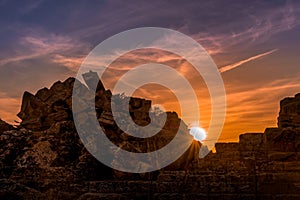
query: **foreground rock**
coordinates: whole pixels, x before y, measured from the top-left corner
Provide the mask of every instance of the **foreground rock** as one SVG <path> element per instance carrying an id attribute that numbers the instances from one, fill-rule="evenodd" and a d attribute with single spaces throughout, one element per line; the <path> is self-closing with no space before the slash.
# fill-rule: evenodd
<path id="1" fill-rule="evenodd" d="M 11 125 L 0 119 L 0 132 L 9 131 L 10 130 L 14 130 L 15 128 Z"/>
<path id="2" fill-rule="evenodd" d="M 197 155 L 201 146 L 199 142 L 194 142 L 191 146 L 177 161 L 161 170 L 152 173 L 138 174 L 124 173 L 113 170 L 97 161 L 84 147 L 76 131 L 71 110 L 72 106 L 72 90 L 75 79 L 70 78 L 63 82 L 57 82 L 49 89 L 45 88 L 38 91 L 35 95 L 25 92 L 20 113 L 18 115 L 22 120 L 20 127 L 15 128 L 0 120 L 0 127 L 0 187 L 0 199 L 300 199 L 300 129 L 297 121 L 300 115 L 298 111 L 299 101 L 299 95 L 283 100 L 280 105 L 281 110 L 278 119 L 278 128 L 267 128 L 264 133 L 252 133 L 242 134 L 238 143 L 216 143 L 216 153 L 210 152 L 204 159 L 198 159 Z M 99 81 L 95 98 L 95 104 L 99 123 L 103 128 L 108 138 L 117 145 L 128 151 L 139 152 L 147 152 L 156 150 L 167 144 L 174 136 L 181 122 L 176 113 L 167 113 L 167 120 L 162 130 L 155 136 L 149 139 L 138 139 L 131 136 L 117 126 L 111 112 L 111 99 L 119 106 L 127 97 L 120 95 L 112 95 Z M 158 113 L 150 113 L 151 101 L 137 98 L 130 98 L 130 114 L 136 124 L 147 125 L 150 121 L 149 115 Z M 93 84 L 95 73 L 88 73 L 85 78 L 88 85 Z M 120 106 L 116 117 L 122 118 L 124 114 Z M 131 164 L 129 158 L 123 158 L 126 163 Z M 187 126 L 180 131 L 187 132 Z M 88 92 L 81 88 L 83 93 Z"/>

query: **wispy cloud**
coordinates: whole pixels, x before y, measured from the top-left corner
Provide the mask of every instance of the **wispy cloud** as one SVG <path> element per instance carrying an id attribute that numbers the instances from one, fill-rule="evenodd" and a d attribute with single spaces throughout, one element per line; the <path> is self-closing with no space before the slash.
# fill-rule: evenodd
<path id="1" fill-rule="evenodd" d="M 228 88 L 227 95 L 227 114 L 226 121 L 222 135 L 220 139 L 226 142 L 228 135 L 234 136 L 237 140 L 239 134 L 246 132 L 263 132 L 265 128 L 270 127 L 276 127 L 277 120 L 276 119 L 278 115 L 279 109 L 279 101 L 283 98 L 289 96 L 293 96 L 300 91 L 300 85 L 299 81 L 295 78 L 287 78 L 283 79 L 270 81 L 270 83 L 246 89 L 243 87 L 239 88 L 238 91 L 233 91 L 233 88 Z M 227 139 L 232 141 L 232 138 Z"/>
<path id="2" fill-rule="evenodd" d="M 26 4 L 25 6 L 20 9 L 20 12 L 24 14 L 30 13 L 31 12 L 38 8 L 44 1 L 45 0 L 36 0 L 36 1 Z"/>
<path id="3" fill-rule="evenodd" d="M 7 58 L 2 59 L 0 62 L 0 67 L 10 63 L 20 62 L 31 59 L 35 59 L 37 60 L 44 56 L 47 56 L 47 58 L 51 58 L 50 61 L 61 64 L 66 67 L 73 71 L 75 69 L 76 69 L 85 52 L 88 52 L 89 48 L 88 44 L 76 41 L 66 36 L 61 36 L 52 34 L 42 35 L 30 35 L 20 38 L 18 45 L 21 50 L 17 50 L 15 54 Z M 71 65 L 74 64 L 75 66 Z"/>
<path id="4" fill-rule="evenodd" d="M 68 69 L 72 71 L 77 72 L 81 64 L 84 59 L 84 56 L 80 57 L 69 56 L 65 56 L 58 54 L 56 56 L 55 54 L 52 60 L 55 63 L 61 64 L 62 65 L 68 68 Z"/>
<path id="5" fill-rule="evenodd" d="M 227 71 L 231 70 L 240 66 L 251 61 L 256 60 L 263 57 L 271 54 L 277 51 L 279 49 L 273 49 L 273 50 L 265 52 L 265 53 L 258 54 L 249 58 L 245 59 L 229 65 L 224 66 L 219 69 L 220 72 L 223 73 Z"/>
<path id="6" fill-rule="evenodd" d="M 78 35 L 82 38 L 90 38 L 99 37 L 96 39 L 106 39 L 98 36 L 109 36 L 132 28 L 146 26 L 153 26 L 164 27 L 178 30 L 191 36 L 207 49 L 210 55 L 214 55 L 230 51 L 230 47 L 237 45 L 241 47 L 248 47 L 256 43 L 264 42 L 274 35 L 286 31 L 290 30 L 299 25 L 300 21 L 299 19 L 300 9 L 297 3 L 287 3 L 281 2 L 280 6 L 276 5 L 271 6 L 271 3 L 247 3 L 243 4 L 235 3 L 235 7 L 229 7 L 224 3 L 216 2 L 212 1 L 210 2 L 190 1 L 183 4 L 176 1 L 172 3 L 159 2 L 151 3 L 144 1 L 132 4 L 125 4 L 120 1 L 109 1 L 100 8 L 102 15 L 97 15 L 90 20 L 98 23 L 87 23 L 90 25 L 81 25 L 85 28 L 73 31 L 72 35 Z M 80 13 L 76 15 L 72 15 L 72 19 L 77 20 L 80 24 L 83 20 L 78 18 Z M 213 13 L 210 9 L 205 9 L 205 6 L 214 8 Z M 231 13 L 224 17 L 224 12 Z M 177 20 L 170 23 L 171 18 Z M 108 12 L 113 8 L 115 12 Z M 192 11 L 197 9 L 198 12 L 190 12 Z"/>
<path id="7" fill-rule="evenodd" d="M 241 66 L 274 53 L 283 41 L 276 42 L 277 46 L 273 46 L 273 36 L 293 29 L 299 25 L 300 14 L 299 3 L 295 1 L 282 1 L 270 2 L 250 1 L 239 3 L 231 0 L 231 3 L 218 1 L 189 1 L 185 3 L 178 1 L 167 2 L 159 1 L 155 2 L 143 1 L 129 3 L 119 0 L 89 4 L 71 3 L 63 2 L 59 5 L 54 4 L 42 11 L 45 7 L 42 1 L 33 2 L 27 6 L 11 6 L 21 8 L 7 13 L 16 13 L 19 17 L 13 17 L 10 21 L 11 15 L 7 15 L 3 23 L 6 28 L 1 34 L 8 30 L 13 30 L 12 41 L 7 45 L 1 45 L 0 53 L 0 91 L 8 93 L 0 93 L 0 117 L 5 116 L 8 120 L 13 119 L 15 111 L 19 109 L 20 104 L 19 100 L 24 90 L 34 91 L 38 88 L 51 85 L 56 79 L 61 79 L 77 70 L 84 56 L 96 45 L 101 41 L 117 33 L 136 27 L 151 26 L 171 28 L 182 32 L 192 37 L 202 45 L 215 60 L 222 73 Z M 227 83 L 228 101 L 228 120 L 224 130 L 226 136 L 238 135 L 241 131 L 260 131 L 266 126 L 275 124 L 278 101 L 286 95 L 291 95 L 300 89 L 298 81 L 285 81 L 274 83 L 271 77 L 263 75 L 258 75 L 257 80 L 264 80 L 273 84 L 259 85 L 256 81 L 242 82 L 248 86 L 240 84 L 239 80 L 233 80 L 229 72 L 224 79 Z M 116 82 L 121 75 L 135 66 L 150 61 L 162 63 L 173 67 L 195 84 L 196 91 L 203 111 L 202 118 L 207 126 L 210 119 L 209 109 L 210 111 L 209 93 L 202 90 L 206 86 L 191 68 L 188 63 L 175 55 L 165 54 L 158 52 L 152 54 L 140 52 L 120 59 L 109 67 L 115 72 L 109 71 L 103 83 Z M 149 90 L 141 90 L 141 96 L 146 96 L 160 103 L 165 103 L 171 110 L 176 108 L 176 99 L 171 102 L 171 94 L 166 94 L 164 88 Z M 5 41 L 0 44 L 8 43 L 10 37 L 2 37 Z M 299 77 L 288 70 L 285 70 L 293 77 Z M 161 98 L 161 94 L 170 98 Z M 274 68 L 283 67 L 278 64 Z M 254 72 L 246 76 L 253 76 Z M 174 42 L 179 40 L 173 37 Z M 246 57 L 245 52 L 250 52 Z M 281 61 L 286 61 L 285 56 Z M 72 12 L 66 12 L 66 8 Z M 27 33 L 28 28 L 32 30 Z M 256 55 L 257 52 L 264 52 Z M 60 19 L 53 24 L 56 19 Z"/>
<path id="8" fill-rule="evenodd" d="M 245 48 L 250 49 L 257 44 L 260 44 L 267 41 L 275 35 L 291 30 L 300 25 L 300 11 L 299 6 L 287 3 L 279 7 L 257 8 L 256 13 L 248 14 L 250 11 L 244 7 L 240 8 L 240 20 L 233 20 L 227 23 L 219 23 L 218 26 L 211 26 L 209 31 L 200 31 L 196 33 L 190 34 L 194 39 L 204 46 L 210 55 L 216 55 L 224 53 L 235 53 L 234 49 L 240 50 Z M 189 31 L 189 27 L 192 26 L 193 22 L 189 22 L 191 26 L 184 25 L 178 30 L 188 33 Z"/>

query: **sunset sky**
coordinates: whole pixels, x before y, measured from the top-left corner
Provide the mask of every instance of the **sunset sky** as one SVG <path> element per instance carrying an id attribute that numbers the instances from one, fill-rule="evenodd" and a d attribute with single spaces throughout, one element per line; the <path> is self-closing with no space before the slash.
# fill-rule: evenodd
<path id="1" fill-rule="evenodd" d="M 110 36 L 129 29 L 141 27 L 162 27 L 177 30 L 193 38 L 203 46 L 214 60 L 219 69 L 224 82 L 227 95 L 227 115 L 225 125 L 219 141 L 237 141 L 239 134 L 247 132 L 263 132 L 266 127 L 276 127 L 280 99 L 300 93 L 300 1 L 240 1 L 234 0 L 218 1 L 214 0 L 166 1 L 126 1 L 122 0 L 96 1 L 68 1 L 63 2 L 46 0 L 34 1 L 18 1 L 0 0 L 0 118 L 11 122 L 19 120 L 16 116 L 20 108 L 20 103 L 22 95 L 25 90 L 35 93 L 38 89 L 51 86 L 56 80 L 64 80 L 71 76 L 75 76 L 76 72 L 84 58 L 98 44 Z M 156 61 L 170 65 L 179 70 L 187 77 L 193 79 L 198 88 L 197 93 L 201 110 L 203 110 L 202 122 L 204 129 L 209 124 L 210 106 L 206 101 L 209 97 L 201 77 L 193 77 L 194 73 L 188 63 L 173 55 L 159 51 L 149 52 L 139 51 L 118 59 L 111 67 L 123 70 L 146 61 Z M 159 91 L 166 89 L 151 85 L 137 92 L 137 96 L 142 96 L 146 98 L 153 98 L 154 103 L 164 103 L 167 110 L 174 109 L 175 102 L 162 100 L 167 98 L 174 99 L 170 92 L 164 92 L 164 98 L 158 95 Z M 110 89 L 116 76 L 109 80 L 103 79 L 105 86 Z"/>

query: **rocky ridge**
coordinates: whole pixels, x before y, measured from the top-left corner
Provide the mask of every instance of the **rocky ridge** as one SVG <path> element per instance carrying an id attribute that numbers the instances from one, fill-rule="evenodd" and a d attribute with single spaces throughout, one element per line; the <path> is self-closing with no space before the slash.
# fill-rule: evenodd
<path id="1" fill-rule="evenodd" d="M 300 127 L 299 123 L 300 115 L 300 93 L 292 98 L 286 98 L 280 102 L 280 111 L 278 119 L 278 128 L 267 128 L 264 133 L 250 133 L 242 134 L 238 143 L 216 143 L 216 153 L 210 152 L 205 158 L 199 159 L 197 155 L 202 144 L 196 142 L 174 163 L 164 169 L 150 173 L 139 174 L 123 173 L 110 168 L 97 161 L 84 147 L 77 133 L 73 122 L 72 107 L 72 92 L 75 79 L 70 78 L 62 82 L 58 81 L 49 88 L 43 88 L 35 94 L 24 93 L 21 109 L 18 115 L 22 121 L 19 127 L 14 127 L 1 120 L 0 125 L 0 186 L 0 199 L 7 199 L 295 199 L 300 198 Z M 176 113 L 168 112 L 166 123 L 160 133 L 149 139 L 136 139 L 117 127 L 111 112 L 111 100 L 122 103 L 126 97 L 122 95 L 112 95 L 95 76 L 91 71 L 84 76 L 87 85 L 95 85 L 94 81 L 98 82 L 97 91 L 94 98 L 98 121 L 111 141 L 125 149 L 135 152 L 148 152 L 160 148 L 169 142 L 174 136 L 181 122 Z M 150 116 L 151 101 L 137 98 L 130 98 L 130 104 L 129 108 L 132 119 L 139 125 L 147 125 L 150 121 Z M 187 132 L 187 127 L 183 127 L 182 133 Z M 120 118 L 123 112 L 118 112 Z"/>

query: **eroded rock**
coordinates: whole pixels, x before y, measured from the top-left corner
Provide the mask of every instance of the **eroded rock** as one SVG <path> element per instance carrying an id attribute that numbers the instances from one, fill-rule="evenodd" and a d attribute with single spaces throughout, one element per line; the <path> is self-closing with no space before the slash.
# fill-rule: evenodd
<path id="1" fill-rule="evenodd" d="M 300 158 L 300 136 L 299 109 L 300 95 L 281 101 L 278 122 L 279 127 L 266 129 L 264 133 L 252 133 L 242 134 L 238 143 L 216 143 L 216 153 L 211 152 L 205 157 L 199 160 L 199 152 L 202 148 L 201 143 L 194 141 L 192 146 L 174 163 L 156 172 L 137 174 L 126 173 L 111 169 L 98 161 L 87 151 L 77 133 L 74 125 L 72 113 L 72 94 L 75 78 L 70 78 L 62 82 L 58 81 L 49 88 L 43 88 L 34 95 L 24 92 L 21 110 L 18 116 L 22 119 L 21 126 L 16 128 L 0 120 L 0 186 L 0 198 L 41 199 L 93 199 L 104 198 L 127 199 L 141 198 L 172 199 L 243 199 L 295 199 L 300 198 L 299 182 L 300 172 L 299 166 Z M 80 123 L 89 126 L 89 101 L 94 100 L 99 123 L 111 141 L 116 144 L 116 148 L 109 150 L 112 154 L 120 148 L 137 153 L 144 153 L 160 149 L 171 141 L 177 131 L 183 134 L 188 132 L 187 126 L 179 127 L 181 120 L 176 113 L 168 112 L 166 122 L 161 130 L 157 135 L 146 139 L 136 138 L 125 132 L 133 128 L 126 126 L 126 130 L 120 130 L 114 121 L 115 117 L 124 118 L 124 99 L 129 98 L 129 114 L 136 124 L 143 125 L 150 123 L 149 116 L 152 101 L 136 98 L 131 98 L 120 95 L 112 95 L 110 90 L 106 90 L 96 74 L 92 73 L 84 75 L 89 87 L 96 86 L 96 94 L 91 95 L 88 86 L 78 86 L 78 95 L 89 100 L 79 105 Z M 127 164 L 137 168 L 148 168 L 152 161 L 141 162 L 137 165 L 131 162 L 131 157 L 110 160 L 115 165 Z M 116 116 L 112 116 L 111 107 L 113 98 L 113 106 L 119 106 Z M 159 127 L 162 120 L 156 118 L 151 121 Z M 101 154 L 101 147 L 94 144 L 93 150 Z M 93 143 L 93 137 L 86 137 Z M 127 118 L 122 123 L 127 124 Z"/>

